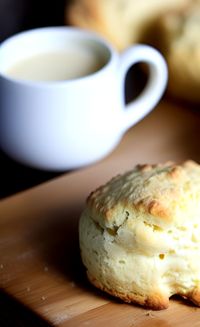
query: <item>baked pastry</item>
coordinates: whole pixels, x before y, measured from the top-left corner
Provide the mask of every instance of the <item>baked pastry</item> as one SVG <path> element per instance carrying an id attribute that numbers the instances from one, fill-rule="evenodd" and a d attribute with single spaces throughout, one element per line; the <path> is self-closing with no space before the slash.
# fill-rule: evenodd
<path id="1" fill-rule="evenodd" d="M 142 38 L 143 33 L 150 28 L 151 24 L 166 10 L 178 8 L 192 0 L 170 0 L 166 1 L 154 0 L 109 0 L 97 0 L 93 1 L 89 0 L 72 0 L 66 8 L 66 23 L 68 24 L 90 29 L 100 33 L 116 46 L 120 50 L 124 49 L 134 43 L 139 42 Z"/>
<path id="2" fill-rule="evenodd" d="M 168 89 L 170 94 L 177 98 L 196 103 L 200 103 L 200 23 L 200 0 L 193 0 L 190 5 L 185 7 L 184 10 L 171 11 L 162 16 L 157 23 L 156 31 L 159 31 L 159 35 L 157 36 L 157 40 L 154 44 L 163 54 L 168 64 L 169 72 L 169 80 Z"/>
<path id="3" fill-rule="evenodd" d="M 81 255 L 90 282 L 98 288 L 127 302 L 137 303 L 146 307 L 158 310 L 167 308 L 169 304 L 169 299 L 172 295 L 177 294 L 192 301 L 195 305 L 200 306 L 200 262 L 199 258 L 200 250 L 200 165 L 192 161 L 188 161 L 180 165 L 170 163 L 154 165 L 144 165 L 138 166 L 131 171 L 116 177 L 90 194 L 85 208 L 80 219 L 79 231 Z"/>

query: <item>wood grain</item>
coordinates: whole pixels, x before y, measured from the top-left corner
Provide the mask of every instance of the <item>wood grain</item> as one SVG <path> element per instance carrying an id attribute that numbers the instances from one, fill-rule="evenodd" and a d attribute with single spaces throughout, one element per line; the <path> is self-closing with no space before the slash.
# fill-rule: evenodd
<path id="1" fill-rule="evenodd" d="M 78 242 L 78 221 L 87 195 L 95 188 L 116 174 L 132 168 L 136 163 L 161 162 L 168 160 L 181 161 L 189 158 L 199 161 L 200 157 L 199 141 L 200 135 L 200 113 L 192 109 L 164 101 L 152 113 L 125 135 L 120 144 L 111 155 L 102 161 L 83 169 L 52 180 L 39 186 L 0 201 L 0 288 L 20 301 L 52 324 L 59 327 L 88 326 L 130 326 L 159 327 L 180 326 L 200 326 L 200 310 L 179 298 L 173 298 L 167 310 L 154 312 L 132 305 L 125 304 L 102 293 L 91 286 L 85 276 L 85 272 L 80 260 Z"/>

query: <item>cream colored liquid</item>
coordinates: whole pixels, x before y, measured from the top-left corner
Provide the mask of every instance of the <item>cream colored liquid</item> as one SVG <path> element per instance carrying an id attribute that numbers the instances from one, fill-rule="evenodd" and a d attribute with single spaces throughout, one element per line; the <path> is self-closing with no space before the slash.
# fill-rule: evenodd
<path id="1" fill-rule="evenodd" d="M 15 78 L 27 80 L 38 81 L 59 81 L 73 79 L 85 76 L 93 73 L 100 69 L 105 63 L 103 59 L 98 58 L 92 53 L 88 51 L 82 51 L 61 51 L 39 54 L 25 59 L 18 62 L 9 68 L 6 73 L 10 76 Z"/>

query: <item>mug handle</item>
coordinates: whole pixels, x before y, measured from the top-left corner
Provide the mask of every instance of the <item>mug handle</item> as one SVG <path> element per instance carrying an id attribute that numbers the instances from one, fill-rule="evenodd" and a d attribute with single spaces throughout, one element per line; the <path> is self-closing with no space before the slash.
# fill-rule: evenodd
<path id="1" fill-rule="evenodd" d="M 146 45 L 135 45 L 124 52 L 120 56 L 120 67 L 119 71 L 121 78 L 122 82 L 125 83 L 125 79 L 128 69 L 132 66 L 137 63 L 142 62 L 147 64 L 149 68 L 149 75 L 147 83 L 145 87 L 138 97 L 127 105 L 124 105 L 123 119 L 123 128 L 125 131 L 146 116 L 155 106 L 158 102 L 162 96 L 165 90 L 168 78 L 168 74 L 167 65 L 162 55 L 155 49 L 150 46 Z"/>

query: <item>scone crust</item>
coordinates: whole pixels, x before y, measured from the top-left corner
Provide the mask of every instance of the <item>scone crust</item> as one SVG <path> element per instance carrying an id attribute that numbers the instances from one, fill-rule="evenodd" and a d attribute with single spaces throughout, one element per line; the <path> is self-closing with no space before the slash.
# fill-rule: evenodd
<path id="1" fill-rule="evenodd" d="M 193 161 L 186 161 L 181 165 L 177 165 L 170 162 L 163 164 L 158 164 L 152 165 L 148 164 L 135 166 L 137 167 L 123 175 L 118 175 L 105 185 L 102 186 L 90 194 L 87 200 L 87 205 L 90 209 L 93 219 L 103 226 L 110 227 L 117 226 L 115 219 L 115 210 L 117 215 L 119 210 L 129 212 L 133 211 L 144 215 L 147 221 L 153 220 L 160 226 L 170 225 L 179 219 L 183 220 L 183 216 L 179 217 L 177 214 L 178 203 L 187 202 L 187 198 L 194 189 L 200 191 L 200 185 L 196 184 L 195 179 L 200 177 L 200 166 Z M 181 192 L 184 188 L 185 193 Z"/>
<path id="2" fill-rule="evenodd" d="M 200 248 L 200 165 L 193 161 L 187 161 L 181 164 L 172 163 L 139 165 L 129 172 L 117 176 L 91 193 L 87 199 L 86 207 L 81 216 L 79 227 L 79 233 L 81 256 L 87 271 L 88 278 L 93 285 L 102 290 L 127 302 L 133 302 L 152 309 L 159 310 L 167 308 L 169 304 L 169 298 L 173 295 L 177 294 L 192 301 L 195 305 L 200 306 L 200 262 L 199 258 Z"/>
<path id="3" fill-rule="evenodd" d="M 99 281 L 94 277 L 87 271 L 87 276 L 89 280 L 93 285 L 101 290 L 106 292 L 111 295 L 120 299 L 127 303 L 133 303 L 138 304 L 147 308 L 150 308 L 154 310 L 160 310 L 167 309 L 169 306 L 169 300 L 168 296 L 161 293 L 155 293 L 147 295 L 142 295 L 135 293 L 126 293 L 118 292 L 114 289 L 112 289 L 108 288 Z"/>

